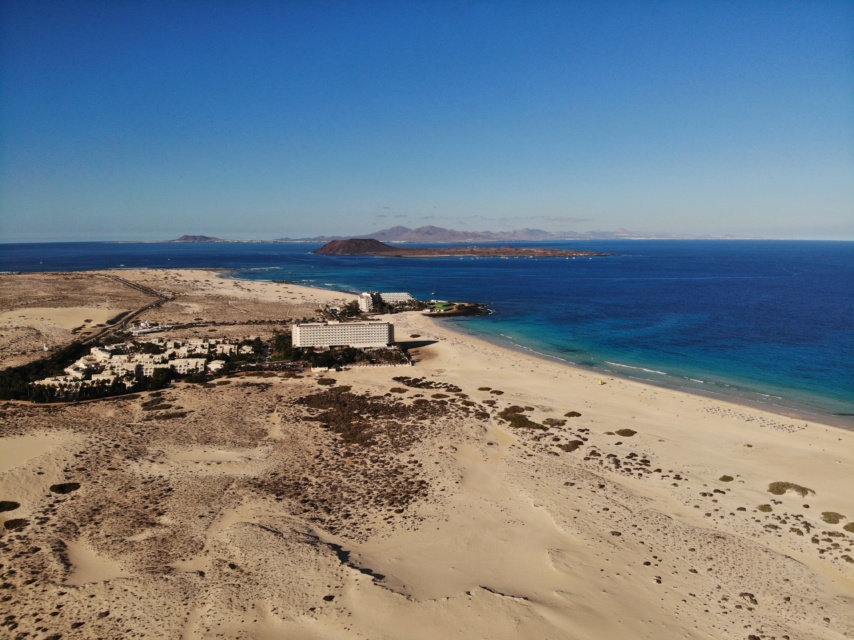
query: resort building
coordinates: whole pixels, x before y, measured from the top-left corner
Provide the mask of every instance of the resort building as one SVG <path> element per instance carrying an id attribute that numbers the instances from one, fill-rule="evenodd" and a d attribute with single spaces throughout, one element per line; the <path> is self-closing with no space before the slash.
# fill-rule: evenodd
<path id="1" fill-rule="evenodd" d="M 133 336 L 137 336 L 164 331 L 171 329 L 172 325 L 161 325 L 158 323 L 151 323 L 146 320 L 135 325 L 131 325 L 130 330 Z"/>
<path id="2" fill-rule="evenodd" d="M 221 359 L 208 362 L 211 357 L 253 353 L 253 347 L 226 339 L 213 339 L 171 340 L 154 339 L 141 341 L 140 344 L 156 345 L 162 349 L 162 353 L 136 352 L 136 346 L 130 343 L 113 345 L 109 348 L 96 346 L 91 348 L 89 353 L 64 370 L 65 375 L 47 378 L 34 384 L 53 386 L 71 385 L 77 388 L 95 382 L 106 381 L 110 383 L 118 379 L 132 378 L 138 375 L 153 377 L 158 370 L 171 370 L 180 375 L 200 374 L 221 370 L 227 362 Z"/>
<path id="3" fill-rule="evenodd" d="M 144 376 L 149 377 L 153 376 L 156 370 L 161 369 L 169 370 L 171 368 L 169 363 L 162 363 L 149 360 L 135 363 L 127 363 L 131 366 L 124 365 L 118 370 L 123 373 L 128 373 L 132 371 L 133 373 L 140 372 Z"/>
<path id="4" fill-rule="evenodd" d="M 111 360 L 112 354 L 109 350 L 102 347 L 96 347 L 98 346 L 90 348 L 90 355 L 93 360 L 102 363 Z"/>
<path id="5" fill-rule="evenodd" d="M 373 298 L 371 294 L 366 292 L 364 292 L 359 295 L 358 300 L 358 304 L 360 311 L 364 313 L 370 313 L 373 309 Z"/>
<path id="6" fill-rule="evenodd" d="M 306 323 L 294 325 L 292 332 L 292 343 L 294 347 L 327 347 L 334 346 L 369 347 L 384 347 L 390 345 L 394 342 L 394 327 L 391 323 L 383 322 L 367 322 L 347 323 L 325 322 L 323 323 Z"/>
<path id="7" fill-rule="evenodd" d="M 221 370 L 226 364 L 226 360 L 213 360 L 207 363 L 208 372 L 215 373 Z"/>
<path id="8" fill-rule="evenodd" d="M 206 360 L 203 358 L 190 358 L 186 359 L 174 359 L 170 364 L 176 373 L 183 375 L 194 373 L 204 373 L 206 369 Z"/>
<path id="9" fill-rule="evenodd" d="M 383 304 L 392 305 L 411 302 L 415 299 L 409 293 L 401 292 L 391 292 L 387 293 L 375 292 L 362 292 L 358 298 L 358 303 L 360 311 L 364 313 L 368 313 L 374 311 L 376 307 Z"/>

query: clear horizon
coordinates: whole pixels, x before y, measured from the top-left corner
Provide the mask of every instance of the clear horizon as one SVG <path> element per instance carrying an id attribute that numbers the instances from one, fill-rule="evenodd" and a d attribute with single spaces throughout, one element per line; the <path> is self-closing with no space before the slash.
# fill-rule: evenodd
<path id="1" fill-rule="evenodd" d="M 733 236 L 687 236 L 683 237 L 657 236 L 651 234 L 646 236 L 568 238 L 551 240 L 498 240 L 493 242 L 520 242 L 524 243 L 575 242 L 629 242 L 640 240 L 662 241 L 666 242 L 693 241 L 774 242 L 854 242 L 853 238 L 806 237 L 802 238 Z M 174 243 L 180 236 L 173 238 L 162 238 L 129 240 L 125 238 L 113 238 L 69 240 L 24 240 L 12 241 L 0 240 L 0 246 L 7 245 L 78 243 L 96 243 L 145 244 Z M 207 236 L 224 243 L 251 243 L 326 242 L 326 240 L 314 240 L 314 238 L 323 236 L 275 238 L 224 238 L 219 236 L 204 234 L 181 234 Z M 432 244 L 426 241 L 393 241 L 384 241 L 385 242 L 405 244 Z M 476 244 L 489 244 L 494 241 L 481 240 L 479 241 L 464 241 Z M 436 244 L 454 244 L 454 241 L 436 241 Z M 339 236 L 344 240 L 352 236 Z M 364 237 L 368 234 L 357 234 Z M 335 237 L 329 234 L 329 238 Z"/>
<path id="2" fill-rule="evenodd" d="M 161 241 L 192 233 L 236 240 L 363 234 L 396 225 L 486 231 L 538 228 L 550 231 L 615 231 L 788 239 L 854 240 L 854 5 L 848 2 L 568 3 L 326 2 L 120 3 L 11 0 L 0 9 L 0 242 Z"/>

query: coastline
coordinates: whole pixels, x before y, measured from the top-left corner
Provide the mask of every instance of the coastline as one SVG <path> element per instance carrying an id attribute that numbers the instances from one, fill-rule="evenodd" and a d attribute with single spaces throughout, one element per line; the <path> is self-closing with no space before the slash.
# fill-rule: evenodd
<path id="1" fill-rule="evenodd" d="M 584 277 L 572 289 L 577 297 L 570 306 L 520 308 L 524 294 L 514 293 L 515 287 L 450 286 L 443 294 L 454 299 L 496 300 L 494 322 L 471 322 L 478 334 L 505 346 L 501 334 L 527 348 L 603 373 L 645 380 L 654 385 L 662 383 L 695 393 L 731 399 L 740 403 L 756 404 L 782 414 L 819 416 L 836 424 L 847 422 L 854 412 L 849 393 L 853 381 L 845 365 L 852 348 L 850 330 L 841 319 L 850 314 L 850 302 L 836 305 L 819 297 L 797 307 L 812 312 L 794 311 L 779 290 L 803 270 L 811 291 L 822 291 L 821 282 L 837 281 L 829 274 L 834 264 L 850 265 L 850 251 L 841 251 L 837 242 L 815 245 L 823 257 L 817 266 L 803 243 L 780 243 L 772 247 L 716 247 L 714 251 L 698 250 L 691 242 L 680 248 L 667 248 L 666 243 L 647 242 L 634 249 L 632 243 L 595 244 L 587 249 L 622 254 L 618 262 L 602 261 L 594 272 L 606 278 L 606 295 L 588 310 L 584 302 L 596 294 L 588 289 L 599 284 Z M 209 263 L 231 270 L 239 279 L 268 278 L 294 282 L 327 290 L 361 291 L 367 281 L 395 290 L 406 290 L 411 281 L 419 297 L 426 298 L 437 289 L 435 278 L 413 265 L 413 278 L 403 278 L 378 267 L 378 260 L 348 261 L 311 260 L 302 248 L 279 252 L 275 249 L 220 251 L 206 245 L 163 245 L 162 249 L 124 252 L 86 245 L 67 254 L 42 248 L 8 254 L 7 259 L 20 260 L 24 270 L 53 271 L 123 267 L 192 268 Z M 700 315 L 681 317 L 679 293 L 666 300 L 675 313 L 649 312 L 641 294 L 618 295 L 623 267 L 601 269 L 627 260 L 637 267 L 640 289 L 648 276 L 652 281 L 668 274 L 658 267 L 672 262 L 687 287 L 705 284 L 706 277 L 727 279 L 732 269 L 715 267 L 729 261 L 704 262 L 705 258 L 727 256 L 748 260 L 758 259 L 756 272 L 736 269 L 738 279 L 724 285 L 741 290 L 741 275 L 773 290 L 765 315 L 770 322 L 753 323 L 751 314 L 728 313 L 718 305 L 696 307 Z M 707 349 L 702 346 L 706 321 L 719 348 Z M 472 262 L 476 280 L 495 267 Z M 792 268 L 781 270 L 766 260 L 770 252 Z M 539 261 L 526 261 L 509 270 L 527 272 Z M 752 300 L 753 284 L 747 284 L 740 299 Z M 779 319 L 788 317 L 790 309 L 793 314 L 789 332 Z M 623 307 L 636 313 L 621 320 Z M 667 372 L 664 380 L 646 369 Z M 668 326 L 673 316 L 674 332 L 658 330 Z M 699 252 L 701 259 L 695 270 L 692 257 Z M 711 285 L 711 293 L 720 294 L 721 285 Z M 721 316 L 737 318 L 734 322 L 720 321 Z M 565 317 L 572 323 L 563 329 L 561 320 Z"/>
<path id="2" fill-rule="evenodd" d="M 734 405 L 765 411 L 787 418 L 823 424 L 846 430 L 854 430 L 854 418 L 835 414 L 815 408 L 807 407 L 792 398 L 780 397 L 781 403 L 775 403 L 770 399 L 766 401 L 748 397 L 748 395 L 762 395 L 757 391 L 741 391 L 735 388 L 731 391 L 719 388 L 706 388 L 680 383 L 677 377 L 666 374 L 673 381 L 650 379 L 610 370 L 604 371 L 586 367 L 569 361 L 556 355 L 536 350 L 530 347 L 516 343 L 510 338 L 501 339 L 487 333 L 468 330 L 461 325 L 460 321 L 447 318 L 434 317 L 430 319 L 458 334 L 487 343 L 493 347 L 515 353 L 521 353 L 539 360 L 550 362 L 592 375 L 597 378 L 610 377 L 714 400 Z M 354 296 L 359 294 L 353 292 L 316 286 L 292 284 L 296 287 L 302 287 L 308 292 L 315 290 L 330 292 L 344 296 Z M 265 282 L 262 280 L 250 280 L 233 276 L 240 270 L 215 269 L 222 277 L 241 281 L 256 282 Z M 386 318 L 393 323 L 397 316 L 393 315 Z"/>
<path id="3" fill-rule="evenodd" d="M 518 353 L 590 374 L 599 378 L 614 378 L 709 399 L 777 414 L 782 417 L 819 423 L 847 430 L 854 430 L 854 418 L 806 407 L 792 399 L 774 396 L 783 402 L 776 403 L 771 400 L 765 401 L 748 397 L 748 395 L 765 395 L 755 391 L 748 391 L 717 389 L 713 387 L 699 387 L 680 383 L 678 377 L 662 372 L 663 380 L 636 376 L 611 370 L 601 370 L 591 367 L 586 367 L 557 356 L 515 342 L 509 337 L 498 338 L 490 334 L 468 330 L 458 321 L 451 321 L 444 325 L 451 331 L 470 338 L 482 341 L 496 348 Z M 636 368 L 610 362 L 615 367 Z M 435 318 L 434 322 L 441 322 L 442 318 Z"/>
<path id="4" fill-rule="evenodd" d="M 0 607 L 27 631 L 43 626 L 66 637 L 204 637 L 409 638 L 644 638 L 845 637 L 854 631 L 854 529 L 854 500 L 844 479 L 854 476 L 854 432 L 595 372 L 492 344 L 415 311 L 382 317 L 395 323 L 397 341 L 411 341 L 415 366 L 364 368 L 302 376 L 272 373 L 232 376 L 202 385 L 181 382 L 161 391 L 57 407 L 4 402 L 0 434 L 0 482 L 3 504 L 4 542 L 19 563 L 8 581 L 16 600 Z M 205 317 L 211 324 L 190 328 L 185 336 L 256 335 L 276 330 L 258 320 L 310 312 L 325 301 L 354 299 L 353 294 L 293 284 L 232 279 L 208 270 L 122 270 L 122 277 L 171 295 L 170 301 L 145 313 L 149 321 Z M 138 298 L 117 299 L 120 284 L 94 273 L 74 279 L 110 283 L 115 292 L 92 298 L 112 313 Z M 374 436 L 368 443 L 347 442 L 343 425 Z M 52 321 L 39 305 L 42 322 L 63 320 L 58 306 Z"/>
<path id="5" fill-rule="evenodd" d="M 566 369 L 566 375 L 584 377 L 586 384 L 601 387 L 617 384 L 637 386 L 642 389 L 648 387 L 648 391 L 673 394 L 676 402 L 696 400 L 718 403 L 732 411 L 745 410 L 759 414 L 766 414 L 791 422 L 792 425 L 806 423 L 852 432 L 854 427 L 841 419 L 836 424 L 829 415 L 791 410 L 787 413 L 783 411 L 786 407 L 769 406 L 760 402 L 751 402 L 746 399 L 710 392 L 706 393 L 681 388 L 676 385 L 655 382 L 615 373 L 597 371 L 582 367 L 553 356 L 519 345 L 499 343 L 486 336 L 463 330 L 458 323 L 423 315 L 436 335 L 442 340 L 491 354 L 486 360 L 522 358 L 532 366 L 545 364 Z M 400 314 L 383 317 L 392 323 Z M 600 379 L 605 385 L 599 384 Z"/>
<path id="6" fill-rule="evenodd" d="M 647 378 L 611 370 L 599 370 L 574 363 L 558 356 L 517 343 L 508 337 L 503 339 L 487 333 L 468 330 L 460 321 L 447 318 L 430 318 L 436 323 L 454 333 L 487 344 L 496 349 L 525 355 L 539 361 L 554 363 L 597 378 L 612 378 L 715 400 L 725 403 L 768 412 L 785 418 L 814 422 L 847 430 L 854 430 L 854 419 L 804 406 L 793 399 L 782 397 L 782 403 L 748 397 L 760 393 L 753 391 L 740 393 L 735 389 L 706 388 L 681 384 L 676 376 L 664 374 L 672 380 Z M 357 292 L 292 282 L 250 279 L 238 277 L 241 269 L 212 267 L 187 269 L 143 268 L 124 267 L 119 269 L 69 272 L 54 272 L 59 275 L 120 273 L 125 275 L 137 273 L 160 274 L 155 281 L 163 284 L 170 280 L 194 282 L 197 290 L 206 290 L 200 283 L 211 282 L 209 276 L 213 276 L 233 286 L 213 287 L 207 284 L 207 290 L 220 295 L 259 296 L 269 302 L 282 302 L 282 295 L 266 293 L 262 283 L 288 287 L 302 304 L 314 300 L 326 304 L 356 300 Z M 62 318 L 56 323 L 69 330 L 84 314 L 78 307 L 73 315 Z M 120 309 L 97 309 L 97 317 L 115 315 Z M 387 317 L 393 322 L 397 315 Z M 49 310 L 33 309 L 42 312 Z"/>

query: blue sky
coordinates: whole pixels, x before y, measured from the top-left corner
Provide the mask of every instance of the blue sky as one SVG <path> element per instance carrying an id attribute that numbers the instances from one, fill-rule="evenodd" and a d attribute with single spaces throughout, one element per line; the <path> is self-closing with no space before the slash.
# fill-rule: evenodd
<path id="1" fill-rule="evenodd" d="M 495 231 L 526 227 L 575 231 L 627 229 L 631 231 L 854 239 L 854 2 L 771 2 L 454 2 L 72 1 L 5 0 L 0 13 L 0 241 L 167 239 L 186 233 L 246 239 L 361 233 L 398 224 Z"/>

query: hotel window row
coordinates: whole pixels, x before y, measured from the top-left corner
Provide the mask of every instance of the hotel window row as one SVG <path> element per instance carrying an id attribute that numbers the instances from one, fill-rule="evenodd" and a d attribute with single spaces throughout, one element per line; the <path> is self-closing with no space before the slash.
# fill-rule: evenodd
<path id="1" fill-rule="evenodd" d="M 379 322 L 341 323 L 328 322 L 330 323 L 306 323 L 295 325 L 292 334 L 292 342 L 294 347 L 320 347 L 341 346 L 364 347 L 381 347 L 391 345 L 394 341 L 394 328 L 391 323 Z"/>

